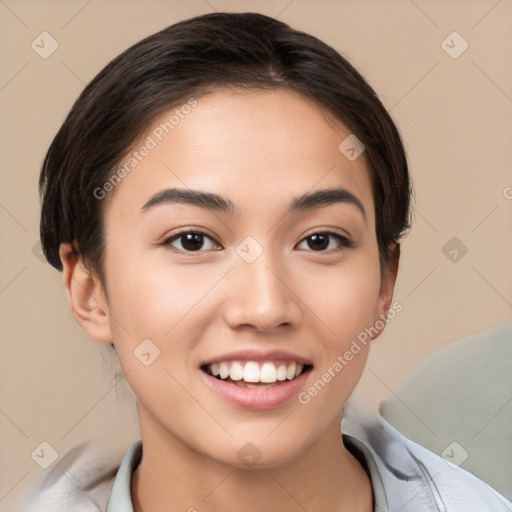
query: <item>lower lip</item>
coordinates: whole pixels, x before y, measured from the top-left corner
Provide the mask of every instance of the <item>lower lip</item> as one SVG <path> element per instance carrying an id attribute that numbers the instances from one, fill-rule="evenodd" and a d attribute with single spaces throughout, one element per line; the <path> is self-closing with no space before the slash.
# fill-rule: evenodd
<path id="1" fill-rule="evenodd" d="M 209 375 L 200 369 L 202 376 L 208 386 L 209 386 L 223 398 L 234 405 L 247 409 L 258 410 L 264 410 L 273 409 L 279 407 L 298 395 L 305 383 L 310 371 L 303 373 L 298 377 L 290 381 L 283 381 L 283 383 L 273 387 L 263 387 L 259 388 L 245 387 L 223 381 Z"/>

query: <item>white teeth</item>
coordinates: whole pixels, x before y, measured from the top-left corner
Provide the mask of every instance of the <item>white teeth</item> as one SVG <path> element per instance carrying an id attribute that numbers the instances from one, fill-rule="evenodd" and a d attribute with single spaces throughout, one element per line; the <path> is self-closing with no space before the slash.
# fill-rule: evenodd
<path id="1" fill-rule="evenodd" d="M 244 369 L 242 365 L 238 362 L 234 362 L 231 364 L 230 371 L 230 378 L 235 381 L 241 380 L 243 377 L 243 371 Z"/>
<path id="2" fill-rule="evenodd" d="M 227 379 L 230 373 L 230 367 L 227 363 L 223 362 L 221 362 L 219 366 L 220 367 L 219 371 L 219 375 L 221 378 L 222 379 Z"/>
<path id="3" fill-rule="evenodd" d="M 287 379 L 289 380 L 293 380 L 291 379 L 295 378 L 296 364 L 294 361 L 287 369 Z"/>
<path id="4" fill-rule="evenodd" d="M 287 374 L 286 367 L 283 363 L 283 365 L 280 365 L 277 369 L 276 376 L 277 380 L 282 381 L 286 380 Z"/>
<path id="5" fill-rule="evenodd" d="M 236 381 L 241 384 L 247 383 L 258 384 L 256 383 L 274 384 L 278 381 L 292 380 L 300 375 L 304 367 L 304 365 L 298 363 L 292 362 L 287 365 L 282 363 L 277 366 L 275 363 L 268 361 L 263 363 L 260 368 L 260 363 L 253 361 L 242 362 L 238 361 L 231 361 L 227 362 L 220 362 L 207 365 L 211 374 L 224 380 L 231 378 L 231 380 Z M 254 385 L 248 387 L 259 387 Z"/>
<path id="6" fill-rule="evenodd" d="M 256 384 L 245 383 L 243 380 L 239 380 L 241 381 L 236 381 L 236 385 L 241 387 L 258 388 L 264 387 L 269 388 L 278 386 L 277 385 L 277 383 L 270 383 L 265 386 L 263 386 Z"/>
<path id="7" fill-rule="evenodd" d="M 260 382 L 260 370 L 258 364 L 255 362 L 247 362 L 243 370 L 243 381 L 250 383 L 255 383 Z"/>
<path id="8" fill-rule="evenodd" d="M 266 383 L 275 383 L 277 379 L 277 372 L 275 366 L 271 363 L 266 362 L 263 365 L 260 372 L 260 381 Z"/>

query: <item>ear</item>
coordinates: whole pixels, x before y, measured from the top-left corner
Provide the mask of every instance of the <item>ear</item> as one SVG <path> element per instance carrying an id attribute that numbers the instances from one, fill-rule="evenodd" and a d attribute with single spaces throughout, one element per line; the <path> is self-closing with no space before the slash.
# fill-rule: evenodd
<path id="1" fill-rule="evenodd" d="M 384 269 L 381 278 L 381 284 L 379 292 L 377 314 L 378 315 L 375 319 L 375 324 L 380 320 L 384 321 L 384 325 L 380 330 L 376 327 L 378 334 L 372 338 L 374 339 L 379 336 L 380 336 L 386 324 L 387 313 L 391 306 L 395 284 L 397 276 L 400 256 L 400 244 L 391 244 L 388 248 L 388 263 L 387 268 Z"/>
<path id="2" fill-rule="evenodd" d="M 98 278 L 90 273 L 84 265 L 82 259 L 68 242 L 59 246 L 59 253 L 63 266 L 63 280 L 73 315 L 76 321 L 89 336 L 98 342 L 112 344 L 113 340 L 110 324 L 110 317 L 106 295 Z"/>

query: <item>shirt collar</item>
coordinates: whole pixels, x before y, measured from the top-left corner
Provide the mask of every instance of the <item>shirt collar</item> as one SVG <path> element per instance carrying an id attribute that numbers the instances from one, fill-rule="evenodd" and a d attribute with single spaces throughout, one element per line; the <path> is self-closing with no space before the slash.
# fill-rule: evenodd
<path id="1" fill-rule="evenodd" d="M 403 508 L 419 499 L 424 507 L 417 510 L 444 510 L 439 497 L 436 496 L 435 487 L 422 469 L 413 455 L 402 441 L 402 436 L 391 429 L 382 421 L 358 424 L 344 418 L 344 425 L 349 432 L 342 435 L 344 445 L 360 462 L 369 476 L 373 491 L 375 512 L 387 512 L 395 509 L 395 505 L 401 505 L 396 510 Z M 124 457 L 118 471 L 105 512 L 134 512 L 131 497 L 131 482 L 133 474 L 141 461 L 143 449 L 141 439 L 131 445 Z"/>
<path id="2" fill-rule="evenodd" d="M 126 453 L 118 470 L 117 474 L 105 512 L 133 512 L 133 504 L 131 498 L 131 482 L 133 474 L 140 462 L 142 457 L 142 441 L 140 440 L 132 444 Z M 389 510 L 387 506 L 383 484 L 377 467 L 371 454 L 361 442 L 351 436 L 343 434 L 343 441 L 348 450 L 362 463 L 369 475 L 372 482 L 375 504 L 375 512 L 385 512 Z"/>
<path id="3" fill-rule="evenodd" d="M 133 506 L 131 498 L 131 482 L 134 471 L 138 466 L 142 457 L 142 441 L 140 440 L 132 444 L 125 455 L 119 468 L 117 474 L 105 512 L 133 512 Z"/>

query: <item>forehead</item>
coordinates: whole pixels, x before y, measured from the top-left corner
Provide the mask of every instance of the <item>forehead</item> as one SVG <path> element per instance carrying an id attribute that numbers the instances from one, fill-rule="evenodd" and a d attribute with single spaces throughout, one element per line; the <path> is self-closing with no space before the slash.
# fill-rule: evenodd
<path id="1" fill-rule="evenodd" d="M 216 193 L 231 200 L 237 207 L 237 211 L 258 214 L 257 209 L 263 204 L 288 206 L 287 198 L 296 197 L 309 191 L 342 186 L 358 197 L 364 205 L 368 218 L 373 219 L 373 202 L 370 177 L 364 154 L 351 162 L 338 147 L 350 134 L 349 130 L 313 102 L 292 90 L 272 90 L 231 91 L 218 90 L 176 106 L 156 117 L 145 134 L 139 139 L 122 163 L 129 171 L 113 191 L 109 208 L 130 217 L 139 214 L 147 199 L 163 188 L 178 187 Z"/>

